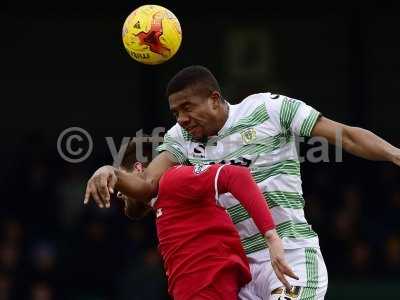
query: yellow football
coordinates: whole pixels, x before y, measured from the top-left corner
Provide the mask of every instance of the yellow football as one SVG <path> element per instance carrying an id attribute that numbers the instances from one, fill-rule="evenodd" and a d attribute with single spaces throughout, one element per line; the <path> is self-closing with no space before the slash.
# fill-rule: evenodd
<path id="1" fill-rule="evenodd" d="M 157 5 L 143 5 L 133 11 L 126 19 L 123 26 L 122 35 L 123 43 L 130 56 L 141 63 L 153 65 L 162 63 L 168 60 L 175 55 L 181 45 L 182 37 L 181 27 L 179 21 L 173 13 L 164 7 Z"/>

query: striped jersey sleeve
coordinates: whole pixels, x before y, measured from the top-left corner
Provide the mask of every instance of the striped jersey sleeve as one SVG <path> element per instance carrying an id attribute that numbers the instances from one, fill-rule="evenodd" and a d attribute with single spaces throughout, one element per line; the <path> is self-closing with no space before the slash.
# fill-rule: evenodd
<path id="1" fill-rule="evenodd" d="M 268 93 L 266 99 L 266 104 L 267 110 L 271 116 L 271 118 L 275 120 L 276 125 L 280 127 L 281 131 L 284 133 L 290 132 L 300 136 L 310 136 L 311 132 L 319 117 L 320 113 L 310 106 L 299 100 L 290 98 L 282 95 L 276 95 Z"/>
<path id="2" fill-rule="evenodd" d="M 182 164 L 186 164 L 188 159 L 187 156 L 187 149 L 185 146 L 185 139 L 183 135 L 182 131 L 178 124 L 176 124 L 164 135 L 164 139 L 161 145 L 157 147 L 157 151 L 160 153 L 164 151 L 168 151 L 173 156 L 177 163 Z"/>

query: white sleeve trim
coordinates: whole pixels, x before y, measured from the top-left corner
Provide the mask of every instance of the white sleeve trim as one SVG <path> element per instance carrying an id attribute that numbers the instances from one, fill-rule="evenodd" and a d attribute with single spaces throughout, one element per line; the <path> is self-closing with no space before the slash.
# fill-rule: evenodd
<path id="1" fill-rule="evenodd" d="M 214 181 L 215 193 L 215 199 L 217 203 L 218 201 L 218 194 L 219 196 L 218 189 L 218 179 L 221 169 L 225 166 L 227 165 L 223 165 L 219 167 L 216 173 Z"/>

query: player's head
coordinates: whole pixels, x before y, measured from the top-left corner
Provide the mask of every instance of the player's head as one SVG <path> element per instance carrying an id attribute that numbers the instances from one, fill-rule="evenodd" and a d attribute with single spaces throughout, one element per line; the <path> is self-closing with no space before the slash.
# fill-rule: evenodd
<path id="1" fill-rule="evenodd" d="M 139 173 L 143 173 L 146 166 L 147 166 L 149 158 L 148 157 L 151 152 L 151 143 L 146 142 L 142 142 L 137 143 L 135 140 L 131 140 L 128 144 L 121 162 L 120 168 L 128 172 Z M 141 156 L 142 160 L 138 157 Z"/>
<path id="2" fill-rule="evenodd" d="M 126 148 L 124 155 L 122 159 L 120 168 L 128 172 L 136 172 L 140 173 L 144 171 L 144 167 L 142 163 L 142 162 L 137 159 L 136 151 L 137 145 L 132 141 L 131 140 Z"/>
<path id="3" fill-rule="evenodd" d="M 171 112 L 175 115 L 179 124 L 190 133 L 193 137 L 198 138 L 214 135 L 222 128 L 227 117 L 226 104 L 221 95 L 221 91 L 218 82 L 212 73 L 206 68 L 202 66 L 190 66 L 181 70 L 172 78 L 168 84 L 166 94 L 168 98 Z"/>
<path id="4" fill-rule="evenodd" d="M 146 167 L 151 159 L 152 148 L 152 144 L 149 142 L 142 142 L 138 143 L 134 140 L 131 140 L 127 146 L 120 164 L 119 168 L 127 172 L 131 173 L 135 173 L 139 175 L 139 176 L 143 176 Z M 124 198 L 125 196 L 118 191 L 117 197 Z"/>
<path id="5" fill-rule="evenodd" d="M 125 151 L 123 158 L 121 162 L 120 169 L 131 173 L 135 173 L 139 176 L 143 176 L 145 168 L 150 160 L 152 151 L 152 144 L 148 142 L 140 143 L 136 143 L 135 141 L 131 141 L 128 145 Z M 148 213 L 150 209 L 144 201 L 138 201 L 130 202 L 131 204 L 129 206 L 127 205 L 128 197 L 120 192 L 118 192 L 117 197 L 122 199 L 125 203 L 124 211 L 127 216 L 133 219 L 140 219 Z M 146 161 L 141 161 L 141 158 L 146 158 Z"/>

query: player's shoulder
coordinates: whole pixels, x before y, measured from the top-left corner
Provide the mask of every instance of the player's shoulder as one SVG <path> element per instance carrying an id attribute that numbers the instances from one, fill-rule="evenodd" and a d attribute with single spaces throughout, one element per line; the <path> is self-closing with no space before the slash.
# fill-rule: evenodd
<path id="1" fill-rule="evenodd" d="M 169 129 L 165 135 L 168 138 L 177 139 L 175 140 L 180 140 L 184 139 L 183 132 L 183 130 L 181 126 L 177 123 Z"/>
<path id="2" fill-rule="evenodd" d="M 238 105 L 239 107 L 244 108 L 250 107 L 254 107 L 263 103 L 268 96 L 268 93 L 257 93 L 248 96 L 241 101 Z"/>
<path id="3" fill-rule="evenodd" d="M 189 173 L 193 175 L 199 175 L 217 170 L 219 168 L 224 165 L 218 164 L 195 164 L 191 165 L 177 165 L 173 166 L 166 171 L 165 173 L 173 173 L 175 172 L 182 173 L 187 175 Z"/>
<path id="4" fill-rule="evenodd" d="M 262 93 L 258 93 L 250 95 L 245 98 L 239 103 L 233 106 L 233 111 L 236 118 L 242 118 L 253 114 L 260 115 L 264 114 L 268 115 L 276 110 L 279 110 L 278 106 L 280 102 L 280 98 L 285 96 L 278 95 L 268 92 L 264 92 Z"/>
<path id="5" fill-rule="evenodd" d="M 286 97 L 287 96 L 272 93 L 270 92 L 265 92 L 261 93 L 258 93 L 250 95 L 245 98 L 238 104 L 237 105 L 238 110 L 242 111 L 245 110 L 254 109 L 262 105 L 272 106 L 278 104 L 282 99 Z"/>
<path id="6" fill-rule="evenodd" d="M 193 165 L 179 165 L 175 166 L 170 169 L 164 174 L 162 184 L 172 190 L 176 189 L 180 189 L 181 187 L 185 187 L 185 189 L 189 189 L 189 186 L 191 191 L 196 191 L 205 190 L 209 189 L 210 185 L 213 181 L 216 175 L 218 170 L 218 166 L 214 164 L 197 164 Z"/>

